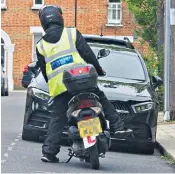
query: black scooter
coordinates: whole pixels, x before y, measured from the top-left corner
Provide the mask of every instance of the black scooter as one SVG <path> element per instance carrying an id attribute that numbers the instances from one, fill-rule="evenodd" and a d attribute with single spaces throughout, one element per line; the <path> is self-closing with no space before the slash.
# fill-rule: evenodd
<path id="1" fill-rule="evenodd" d="M 68 109 L 67 113 L 69 129 L 68 127 L 68 137 L 70 141 L 70 145 L 69 154 L 70 157 L 67 162 L 69 162 L 72 157 L 76 157 L 85 162 L 90 163 L 90 167 L 93 169 L 99 169 L 100 165 L 99 161 L 99 157 L 104 158 L 105 154 L 108 150 L 111 144 L 109 129 L 109 121 L 105 119 L 105 118 L 102 106 L 99 101 L 98 96 L 93 93 L 93 92 L 97 86 L 97 79 L 98 75 L 94 67 L 88 64 L 84 65 L 83 64 L 73 65 L 70 69 L 65 70 L 63 74 L 63 81 L 69 93 L 73 94 L 73 97 L 68 104 Z"/>

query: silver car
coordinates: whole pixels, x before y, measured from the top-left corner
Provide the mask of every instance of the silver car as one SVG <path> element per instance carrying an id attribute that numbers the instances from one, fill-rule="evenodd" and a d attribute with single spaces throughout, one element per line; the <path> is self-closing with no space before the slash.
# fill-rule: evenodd
<path id="1" fill-rule="evenodd" d="M 7 75 L 6 75 L 3 67 L 1 67 L 1 96 L 8 96 L 9 92 L 8 94 L 8 80 Z"/>

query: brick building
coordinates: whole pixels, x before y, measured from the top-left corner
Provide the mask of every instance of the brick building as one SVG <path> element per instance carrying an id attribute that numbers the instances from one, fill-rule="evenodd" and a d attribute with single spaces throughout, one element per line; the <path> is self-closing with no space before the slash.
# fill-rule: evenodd
<path id="1" fill-rule="evenodd" d="M 23 67 L 30 62 L 36 59 L 35 48 L 37 42 L 41 37 L 43 33 L 38 17 L 38 9 L 45 4 L 60 5 L 63 10 L 63 14 L 65 22 L 65 26 L 74 26 L 75 22 L 75 0 L 1 0 L 1 16 L 2 20 L 1 25 L 1 61 L 2 65 L 6 70 L 8 75 L 9 83 L 9 88 L 11 91 L 14 87 L 14 85 L 19 86 L 21 85 L 21 79 Z M 145 51 L 147 46 L 141 47 L 138 41 L 134 41 L 134 30 L 135 26 L 132 14 L 128 11 L 126 3 L 119 0 L 77 0 L 78 5 L 77 12 L 77 27 L 81 33 L 86 34 L 100 35 L 102 30 L 103 35 L 109 35 L 115 37 L 122 37 L 127 36 L 135 45 L 141 52 Z"/>

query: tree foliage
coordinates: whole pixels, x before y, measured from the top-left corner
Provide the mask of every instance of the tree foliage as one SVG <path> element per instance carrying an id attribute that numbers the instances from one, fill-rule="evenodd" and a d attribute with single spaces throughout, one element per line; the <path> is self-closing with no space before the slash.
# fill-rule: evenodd
<path id="1" fill-rule="evenodd" d="M 149 72 L 151 76 L 156 74 L 161 75 L 163 70 L 162 68 L 163 62 L 163 48 L 162 51 L 158 53 L 158 45 L 157 47 L 158 35 L 158 27 L 157 15 L 157 11 L 160 6 L 160 0 L 124 0 L 127 2 L 129 10 L 133 13 L 136 22 L 139 26 L 136 30 L 136 34 L 142 38 L 143 40 L 148 42 L 150 47 L 150 51 L 151 55 L 149 57 L 143 56 Z M 161 87 L 159 91 L 158 96 L 160 103 L 160 110 L 163 110 L 163 87 Z"/>
<path id="2" fill-rule="evenodd" d="M 136 28 L 136 32 L 138 36 L 139 36 L 146 41 L 148 41 L 152 49 L 155 51 L 157 50 L 157 19 L 156 15 L 157 7 L 157 0 L 126 0 L 129 9 L 134 15 L 135 20 L 138 25 L 142 27 L 137 29 Z"/>

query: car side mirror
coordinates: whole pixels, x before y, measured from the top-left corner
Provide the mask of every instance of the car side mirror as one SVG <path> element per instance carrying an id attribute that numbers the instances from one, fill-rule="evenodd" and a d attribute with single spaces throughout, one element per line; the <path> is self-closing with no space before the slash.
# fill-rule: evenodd
<path id="1" fill-rule="evenodd" d="M 153 87 L 156 88 L 162 85 L 163 85 L 163 81 L 160 77 L 156 76 L 152 76 L 152 79 Z"/>
<path id="2" fill-rule="evenodd" d="M 108 49 L 101 49 L 98 53 L 97 58 L 100 59 L 100 58 L 108 56 L 110 54 L 110 50 Z"/>

